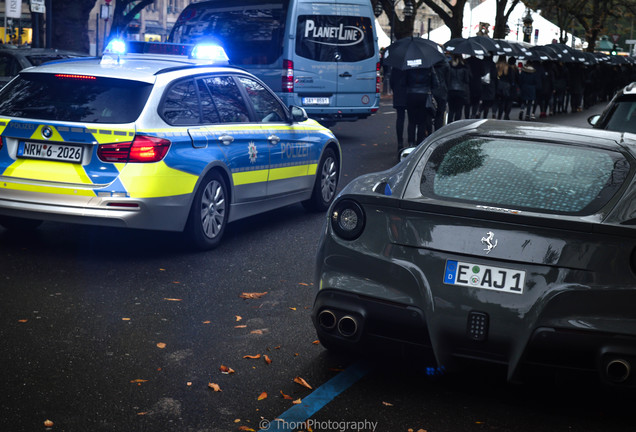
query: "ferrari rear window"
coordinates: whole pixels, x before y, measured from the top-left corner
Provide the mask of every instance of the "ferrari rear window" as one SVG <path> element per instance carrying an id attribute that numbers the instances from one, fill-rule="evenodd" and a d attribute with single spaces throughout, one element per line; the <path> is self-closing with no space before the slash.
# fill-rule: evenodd
<path id="1" fill-rule="evenodd" d="M 511 209 L 522 209 L 552 213 L 579 215 L 594 213 L 608 202 L 625 180 L 629 171 L 629 163 L 620 153 L 580 146 L 554 144 L 550 143 L 474 137 L 445 144 L 435 150 L 426 164 L 421 182 L 421 193 L 426 196 Z"/>
<path id="2" fill-rule="evenodd" d="M 0 94 L 0 115 L 21 118 L 92 123 L 133 123 L 139 116 L 146 102 L 152 88 L 152 84 L 128 80 L 74 75 L 32 74 L 21 74 L 21 75 L 3 88 Z"/>

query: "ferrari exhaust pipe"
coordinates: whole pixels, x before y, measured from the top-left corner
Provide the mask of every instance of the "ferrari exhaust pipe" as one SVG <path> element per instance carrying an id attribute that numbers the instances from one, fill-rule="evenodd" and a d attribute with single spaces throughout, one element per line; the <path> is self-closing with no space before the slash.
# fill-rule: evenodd
<path id="1" fill-rule="evenodd" d="M 318 316 L 318 322 L 321 328 L 328 330 L 333 330 L 336 326 L 337 320 L 335 314 L 331 311 L 326 309 L 320 312 Z"/>
<path id="2" fill-rule="evenodd" d="M 346 315 L 341 318 L 338 322 L 338 331 L 342 336 L 347 337 L 353 337 L 357 332 L 358 328 L 358 324 L 356 319 L 350 315 Z"/>
<path id="3" fill-rule="evenodd" d="M 607 362 L 605 369 L 605 373 L 607 378 L 611 381 L 615 383 L 621 383 L 626 381 L 629 377 L 631 373 L 631 365 L 629 361 L 622 359 L 618 358 Z"/>

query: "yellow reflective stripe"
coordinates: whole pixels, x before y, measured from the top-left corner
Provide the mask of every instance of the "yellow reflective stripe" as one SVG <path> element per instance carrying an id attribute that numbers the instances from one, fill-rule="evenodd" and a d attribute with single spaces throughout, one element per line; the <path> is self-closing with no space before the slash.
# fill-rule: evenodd
<path id="1" fill-rule="evenodd" d="M 46 181 L 52 181 L 68 183 L 74 183 L 93 184 L 81 165 L 67 162 L 22 159 L 18 159 L 7 168 L 3 174 L 4 176 L 24 178 Z"/>
<path id="2" fill-rule="evenodd" d="M 232 178 L 235 186 L 249 184 L 264 182 L 268 181 L 268 170 L 253 170 L 255 171 L 250 171 L 236 172 L 232 174 Z"/>
<path id="3" fill-rule="evenodd" d="M 308 172 L 308 165 L 301 165 L 297 166 L 293 166 L 280 168 L 271 169 L 269 173 L 269 179 L 270 181 L 286 179 L 303 176 L 306 176 Z"/>
<path id="4" fill-rule="evenodd" d="M 43 186 L 14 183 L 4 181 L 0 183 L 0 187 L 11 190 L 15 190 L 33 192 L 52 194 L 94 197 L 95 193 L 91 190 L 83 189 L 71 189 L 67 187 L 63 187 Z"/>
<path id="5" fill-rule="evenodd" d="M 266 170 L 259 170 L 236 172 L 232 174 L 233 181 L 235 186 L 271 181 L 288 179 L 310 175 L 315 175 L 318 164 L 309 164 L 307 165 L 301 165 L 277 168 Z"/>
<path id="6" fill-rule="evenodd" d="M 131 198 L 152 198 L 188 194 L 193 192 L 198 178 L 198 176 L 174 169 L 167 166 L 164 161 L 154 163 L 143 163 L 115 164 L 120 171 L 119 178 Z"/>

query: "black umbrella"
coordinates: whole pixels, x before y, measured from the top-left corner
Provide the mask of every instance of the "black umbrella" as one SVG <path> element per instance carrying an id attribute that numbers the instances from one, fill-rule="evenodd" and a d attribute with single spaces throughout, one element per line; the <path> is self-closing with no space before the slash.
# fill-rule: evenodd
<path id="1" fill-rule="evenodd" d="M 484 47 L 488 51 L 495 54 L 505 54 L 502 48 L 497 42 L 497 41 L 491 38 L 484 36 L 473 36 L 468 38 L 469 40 L 473 40 L 477 42 Z"/>
<path id="2" fill-rule="evenodd" d="M 433 42 L 419 37 L 408 37 L 399 40 L 389 46 L 385 51 L 384 60 L 384 64 L 402 70 L 431 67 L 441 61 L 445 61 L 446 57 L 441 47 Z"/>
<path id="3" fill-rule="evenodd" d="M 495 43 L 502 49 L 503 53 L 499 53 L 510 57 L 511 56 L 516 56 L 522 53 L 522 49 L 520 45 L 501 39 L 494 39 Z"/>
<path id="4" fill-rule="evenodd" d="M 559 59 L 557 55 L 554 51 L 547 47 L 543 46 L 534 46 L 528 49 L 539 56 L 539 60 L 544 61 L 555 61 Z"/>
<path id="5" fill-rule="evenodd" d="M 444 44 L 446 51 L 452 54 L 465 54 L 471 56 L 482 56 L 487 55 L 488 50 L 483 46 L 474 40 L 461 38 L 455 38 L 450 40 Z"/>

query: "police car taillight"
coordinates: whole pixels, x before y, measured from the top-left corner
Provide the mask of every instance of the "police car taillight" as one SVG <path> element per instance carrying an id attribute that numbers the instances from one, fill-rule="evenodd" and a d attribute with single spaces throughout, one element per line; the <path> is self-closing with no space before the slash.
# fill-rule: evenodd
<path id="1" fill-rule="evenodd" d="M 170 147 L 171 143 L 169 140 L 150 136 L 137 135 L 133 141 L 129 142 L 106 144 L 99 145 L 97 152 L 99 159 L 105 162 L 124 163 L 148 163 L 161 161 L 165 156 Z"/>
<path id="2" fill-rule="evenodd" d="M 283 65 L 282 88 L 282 93 L 293 93 L 294 89 L 294 70 L 293 61 L 289 60 L 283 60 Z"/>

